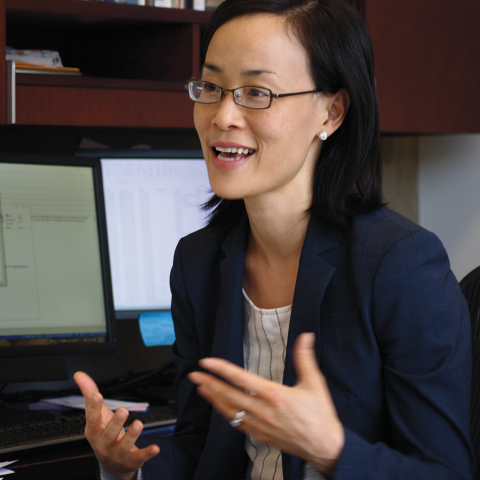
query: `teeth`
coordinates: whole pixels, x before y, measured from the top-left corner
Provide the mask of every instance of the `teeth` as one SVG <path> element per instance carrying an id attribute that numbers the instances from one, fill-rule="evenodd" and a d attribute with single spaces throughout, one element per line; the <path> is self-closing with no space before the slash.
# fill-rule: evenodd
<path id="1" fill-rule="evenodd" d="M 230 153 L 249 154 L 255 153 L 253 149 L 244 148 L 240 147 L 241 148 L 230 147 L 232 148 L 215 147 L 215 148 L 217 152 Z"/>

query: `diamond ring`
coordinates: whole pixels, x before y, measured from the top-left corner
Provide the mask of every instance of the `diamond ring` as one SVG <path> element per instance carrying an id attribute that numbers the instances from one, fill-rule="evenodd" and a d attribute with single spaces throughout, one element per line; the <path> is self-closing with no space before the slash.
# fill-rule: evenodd
<path id="1" fill-rule="evenodd" d="M 242 422 L 246 414 L 246 412 L 244 411 L 240 411 L 236 413 L 234 419 L 229 422 L 232 427 L 238 427 Z"/>

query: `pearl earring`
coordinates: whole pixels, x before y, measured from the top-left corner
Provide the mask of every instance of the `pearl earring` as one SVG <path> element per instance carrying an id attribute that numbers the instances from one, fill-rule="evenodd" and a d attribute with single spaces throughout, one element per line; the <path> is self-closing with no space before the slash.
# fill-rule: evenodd
<path id="1" fill-rule="evenodd" d="M 318 135 L 321 140 L 323 141 L 327 140 L 328 136 L 327 132 L 324 131 L 322 132 Z"/>

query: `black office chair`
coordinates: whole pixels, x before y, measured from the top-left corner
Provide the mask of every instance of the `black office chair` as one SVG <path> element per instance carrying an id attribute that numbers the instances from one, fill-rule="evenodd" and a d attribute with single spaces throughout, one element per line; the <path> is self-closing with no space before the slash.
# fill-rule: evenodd
<path id="1" fill-rule="evenodd" d="M 476 465 L 473 480 L 480 480 L 480 265 L 461 280 L 460 285 L 462 291 L 467 301 L 471 320 L 472 340 L 472 384 L 470 414 L 470 420 L 471 438 L 475 451 Z"/>

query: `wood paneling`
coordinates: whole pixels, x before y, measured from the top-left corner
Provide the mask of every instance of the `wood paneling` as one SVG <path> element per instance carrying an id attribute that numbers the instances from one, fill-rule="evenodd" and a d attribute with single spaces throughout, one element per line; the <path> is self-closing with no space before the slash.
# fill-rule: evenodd
<path id="1" fill-rule="evenodd" d="M 404 0 L 398 1 L 366 0 L 366 22 L 371 34 L 376 60 L 376 74 L 380 113 L 381 132 L 448 133 L 480 132 L 480 36 L 478 32 L 480 21 L 480 3 L 476 0 L 461 0 L 455 3 L 448 0 Z"/>
<path id="2" fill-rule="evenodd" d="M 90 126 L 137 127 L 177 128 L 193 128 L 193 105 L 186 92 L 116 89 L 47 86 L 17 85 L 17 124 L 30 125 L 59 125 Z"/>
<path id="3" fill-rule="evenodd" d="M 192 106 L 185 94 L 160 82 L 181 82 L 199 75 L 199 48 L 201 31 L 212 13 L 73 0 L 0 0 L 0 27 L 5 26 L 5 6 L 7 42 L 14 42 L 16 48 L 43 48 L 58 49 L 68 66 L 79 66 L 87 74 L 109 78 L 91 80 L 94 84 L 72 85 L 70 80 L 45 82 L 19 84 L 17 92 L 17 121 L 21 124 L 44 125 L 70 125 L 192 128 Z M 381 131 L 386 133 L 480 133 L 480 43 L 477 31 L 480 23 L 480 2 L 476 0 L 405 0 L 397 1 L 375 0 L 345 0 L 357 9 L 365 20 L 370 31 L 375 52 Z M 0 123 L 5 122 L 4 60 L 0 58 Z M 122 86 L 117 83 L 120 78 L 159 81 L 156 86 L 132 83 Z M 0 38 L 0 49 L 5 43 L 5 38 Z"/>

